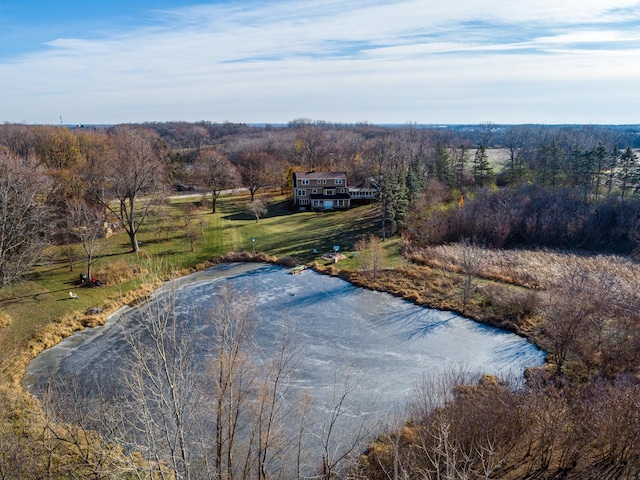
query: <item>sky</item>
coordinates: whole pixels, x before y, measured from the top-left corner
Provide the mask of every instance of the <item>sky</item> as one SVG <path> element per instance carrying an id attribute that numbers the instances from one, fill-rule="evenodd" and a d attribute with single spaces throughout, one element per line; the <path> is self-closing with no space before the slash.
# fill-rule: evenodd
<path id="1" fill-rule="evenodd" d="M 489 122 L 500 124 L 640 124 L 640 0 L 221 0 L 200 2 L 185 0 L 0 0 L 0 122 L 35 124 L 102 124 L 173 121 L 200 121 L 280 124 L 301 118 L 341 123 L 407 124 L 471 124 Z"/>

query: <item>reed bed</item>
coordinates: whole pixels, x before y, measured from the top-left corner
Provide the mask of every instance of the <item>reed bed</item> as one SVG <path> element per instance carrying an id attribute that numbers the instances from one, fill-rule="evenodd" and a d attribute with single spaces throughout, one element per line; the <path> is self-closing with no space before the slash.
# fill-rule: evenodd
<path id="1" fill-rule="evenodd" d="M 492 249 L 474 245 L 466 246 L 459 244 L 447 244 L 412 251 L 410 255 L 412 261 L 418 264 L 440 268 L 455 272 L 464 272 L 463 259 L 465 248 L 475 249 L 482 258 L 482 263 L 477 276 L 483 278 L 523 286 L 529 288 L 546 290 L 561 286 L 567 275 L 606 276 L 615 277 L 622 288 L 633 291 L 640 282 L 640 265 L 632 259 L 613 255 L 586 255 L 574 252 L 560 252 L 545 250 L 508 250 Z"/>

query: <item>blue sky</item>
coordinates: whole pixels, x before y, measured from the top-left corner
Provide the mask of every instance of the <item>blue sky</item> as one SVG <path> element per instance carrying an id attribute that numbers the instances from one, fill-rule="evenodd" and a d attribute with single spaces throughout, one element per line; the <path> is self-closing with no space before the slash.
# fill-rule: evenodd
<path id="1" fill-rule="evenodd" d="M 99 0 L 0 0 L 0 122 L 53 123 L 84 124 L 174 120 L 223 122 L 282 123 L 301 117 L 336 122 L 415 123 L 640 123 L 640 0 L 346 0 L 221 0 L 199 3 L 187 0 Z"/>

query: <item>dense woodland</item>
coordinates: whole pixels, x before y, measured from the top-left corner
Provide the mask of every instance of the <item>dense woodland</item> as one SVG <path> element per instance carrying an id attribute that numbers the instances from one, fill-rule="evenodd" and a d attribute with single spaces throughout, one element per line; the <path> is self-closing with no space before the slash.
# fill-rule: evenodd
<path id="1" fill-rule="evenodd" d="M 366 181 L 379 188 L 380 224 L 373 234 L 382 240 L 401 235 L 405 257 L 415 264 L 457 269 L 469 280 L 461 287 L 471 295 L 478 278 L 497 279 L 514 288 L 508 301 L 485 290 L 484 308 L 549 351 L 550 367 L 528 373 L 527 386 L 515 390 L 501 379 L 485 378 L 476 386 L 460 385 L 460 374 L 416 389 L 415 402 L 360 456 L 352 455 L 349 464 L 325 461 L 317 476 L 325 478 L 613 478 L 640 477 L 640 298 L 633 285 L 610 271 L 574 264 L 552 281 L 514 272 L 508 279 L 502 270 L 492 274 L 486 265 L 487 252 L 536 250 L 573 253 L 577 258 L 621 258 L 633 265 L 640 251 L 640 126 L 558 126 L 520 125 L 418 126 L 339 125 L 298 118 L 285 126 L 172 122 L 106 127 L 33 126 L 6 124 L 0 126 L 0 289 L 20 280 L 40 258 L 45 245 L 80 241 L 87 253 L 87 279 L 105 220 L 126 230 L 132 251 L 139 251 L 138 232 L 159 200 L 178 185 L 190 185 L 211 195 L 211 212 L 216 213 L 216 200 L 222 191 L 243 186 L 253 198 L 264 191 L 289 192 L 292 171 L 329 170 L 347 171 L 350 186 Z M 251 462 L 242 473 L 223 463 L 222 437 L 218 437 L 217 466 L 207 471 L 211 478 L 279 476 L 266 468 L 267 452 L 258 447 L 256 471 Z M 38 461 L 17 463 L 19 452 L 0 460 L 0 478 L 26 478 Z M 187 458 L 173 457 L 172 474 L 178 478 L 203 478 Z M 454 245 L 462 247 L 457 265 L 441 250 Z M 9 448 L 16 432 L 0 431 L 1 441 Z M 115 446 L 104 447 L 102 459 L 121 454 Z M 150 473 L 130 470 L 131 477 L 152 478 Z M 108 468 L 102 470 L 91 478 L 109 478 Z M 74 477 L 75 473 L 65 471 L 56 477 Z"/>

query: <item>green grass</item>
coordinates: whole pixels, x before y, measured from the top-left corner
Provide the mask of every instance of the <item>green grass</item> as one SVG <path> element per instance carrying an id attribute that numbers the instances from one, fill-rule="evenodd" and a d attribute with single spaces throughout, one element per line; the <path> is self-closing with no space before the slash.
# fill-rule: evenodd
<path id="1" fill-rule="evenodd" d="M 342 268 L 357 268 L 357 258 L 350 253 L 355 243 L 364 235 L 380 232 L 380 210 L 378 205 L 367 205 L 344 211 L 320 212 L 301 212 L 289 210 L 286 198 L 282 196 L 268 196 L 270 202 L 267 215 L 258 222 L 247 212 L 249 195 L 222 196 L 218 201 L 217 213 L 212 215 L 207 207 L 194 212 L 191 224 L 204 233 L 195 240 L 193 252 L 186 236 L 183 221 L 183 200 L 160 206 L 155 214 L 139 232 L 142 254 L 132 254 L 126 233 L 120 232 L 111 237 L 108 250 L 92 269 L 96 272 L 118 262 L 127 266 L 154 266 L 160 273 L 192 267 L 230 252 L 255 251 L 278 257 L 291 256 L 310 264 L 338 245 L 348 258 L 340 264 Z M 79 274 L 86 269 L 82 258 L 75 260 L 73 272 L 59 248 L 51 248 L 47 261 L 38 266 L 25 281 L 0 291 L 0 310 L 11 318 L 11 324 L 0 331 L 0 348 L 4 352 L 16 345 L 24 345 L 40 328 L 66 315 L 92 307 L 101 307 L 119 299 L 140 284 L 140 279 L 124 280 L 116 285 L 93 288 L 77 288 Z M 389 267 L 402 263 L 398 239 L 383 243 L 389 254 Z M 69 291 L 77 292 L 79 299 L 70 299 Z"/>
<path id="2" fill-rule="evenodd" d="M 254 219 L 239 228 L 240 237 L 246 249 L 250 249 L 250 239 L 254 237 L 256 250 L 278 257 L 286 255 L 293 256 L 305 262 L 309 262 L 319 258 L 322 254 L 331 252 L 334 246 L 339 246 L 342 251 L 351 251 L 359 238 L 375 230 L 378 221 L 379 211 L 375 206 L 365 206 L 345 211 L 315 212 L 289 212 L 283 199 L 270 204 L 268 216 L 255 223 Z"/>

